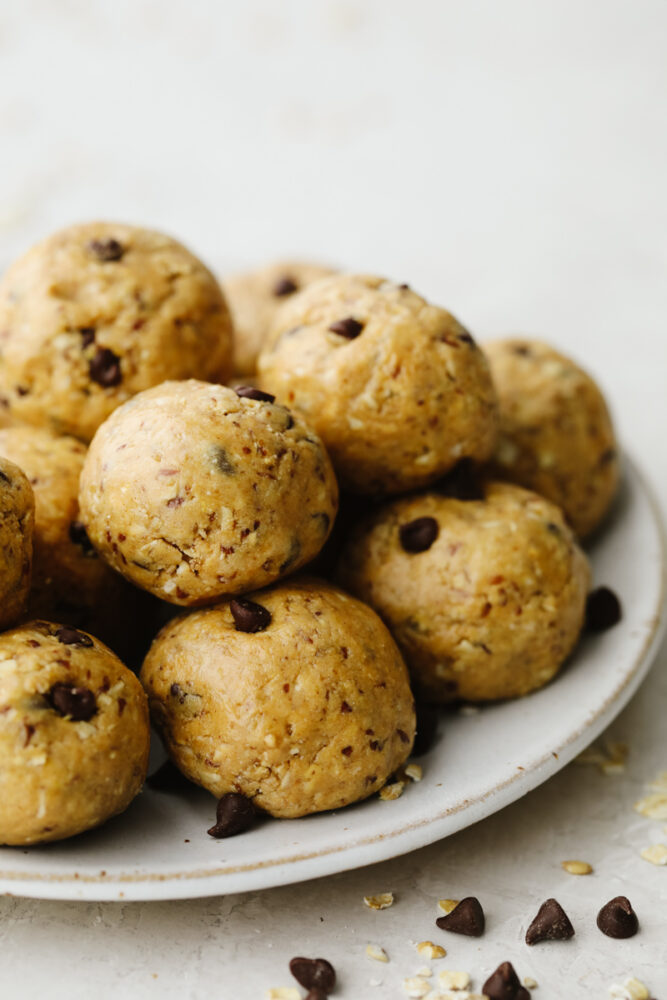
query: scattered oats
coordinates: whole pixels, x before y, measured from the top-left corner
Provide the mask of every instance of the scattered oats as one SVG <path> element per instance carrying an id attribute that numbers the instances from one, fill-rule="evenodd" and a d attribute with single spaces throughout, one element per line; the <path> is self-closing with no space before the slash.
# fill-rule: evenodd
<path id="1" fill-rule="evenodd" d="M 421 782 L 423 775 L 423 770 L 421 765 L 410 763 L 404 769 L 405 774 L 412 782 Z"/>
<path id="2" fill-rule="evenodd" d="M 439 945 L 437 945 L 430 941 L 425 941 L 418 943 L 416 947 L 419 954 L 428 959 L 433 960 L 445 957 L 446 955 L 446 950 Z"/>
<path id="3" fill-rule="evenodd" d="M 628 744 L 621 742 L 607 742 L 604 748 L 596 747 L 589 748 L 583 752 L 575 759 L 574 763 L 597 766 L 602 773 L 609 775 L 625 773 L 625 764 L 629 751 Z"/>
<path id="4" fill-rule="evenodd" d="M 379 791 L 379 798 L 384 801 L 390 801 L 398 799 L 402 794 L 406 783 L 402 781 L 397 781 L 386 785 Z"/>
<path id="5" fill-rule="evenodd" d="M 634 809 L 641 814 L 649 818 L 658 820 L 667 819 L 667 792 L 655 792 L 641 799 L 634 804 Z"/>
<path id="6" fill-rule="evenodd" d="M 601 766 L 601 770 L 604 774 L 609 775 L 623 774 L 626 770 L 625 762 L 613 761 L 606 761 Z"/>
<path id="7" fill-rule="evenodd" d="M 567 872 L 573 875 L 586 875 L 593 872 L 592 866 L 586 862 L 578 860 L 569 860 L 561 862 L 562 868 Z"/>
<path id="8" fill-rule="evenodd" d="M 292 987 L 282 987 L 270 989 L 266 992 L 266 1000 L 301 1000 L 301 996 L 298 990 Z"/>
<path id="9" fill-rule="evenodd" d="M 468 717 L 476 715 L 480 713 L 480 709 L 479 706 L 473 705 L 464 704 L 458 709 L 458 714 L 465 717 Z"/>
<path id="10" fill-rule="evenodd" d="M 646 986 L 640 981 L 634 977 L 630 977 L 622 984 L 612 984 L 609 988 L 610 995 L 618 1000 L 649 1000 L 650 994 Z"/>
<path id="11" fill-rule="evenodd" d="M 366 945 L 366 954 L 369 959 L 385 963 L 389 963 L 389 958 L 386 952 L 382 947 L 371 944 Z"/>
<path id="12" fill-rule="evenodd" d="M 439 899 L 438 902 L 438 906 L 445 914 L 449 914 L 457 905 L 458 907 L 459 900 L 449 899 Z"/>
<path id="13" fill-rule="evenodd" d="M 470 984 L 470 977 L 468 973 L 463 971 L 449 970 L 443 970 L 438 975 L 439 986 L 445 989 L 456 990 L 465 990 Z"/>
<path id="14" fill-rule="evenodd" d="M 403 980 L 403 988 L 408 997 L 413 998 L 424 998 L 430 991 L 430 985 L 426 979 L 417 976 L 409 977 Z"/>
<path id="15" fill-rule="evenodd" d="M 364 904 L 368 907 L 375 910 L 382 910 L 391 907 L 394 902 L 394 897 L 392 892 L 371 896 L 364 896 L 363 899 Z"/>
<path id="16" fill-rule="evenodd" d="M 640 854 L 643 859 L 657 866 L 667 865 L 667 845 L 663 844 L 655 844 L 642 850 Z"/>
<path id="17" fill-rule="evenodd" d="M 536 980 L 531 977 L 525 977 L 523 981 L 523 985 L 528 989 L 534 989 L 538 988 L 538 984 Z"/>
<path id="18" fill-rule="evenodd" d="M 416 977 L 427 978 L 431 978 L 433 974 L 432 969 L 426 966 L 422 966 L 416 973 Z"/>

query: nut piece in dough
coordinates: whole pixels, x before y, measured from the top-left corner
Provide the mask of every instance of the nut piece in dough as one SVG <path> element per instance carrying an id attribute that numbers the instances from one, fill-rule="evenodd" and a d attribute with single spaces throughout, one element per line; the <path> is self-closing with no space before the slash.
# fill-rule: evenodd
<path id="1" fill-rule="evenodd" d="M 392 631 L 422 695 L 436 702 L 492 700 L 521 696 L 546 684 L 555 674 L 576 643 L 583 621 L 590 574 L 587 558 L 578 547 L 558 508 L 540 496 L 510 484 L 488 483 L 484 500 L 457 500 L 434 493 L 402 499 L 385 506 L 353 532 L 340 558 L 339 579 L 342 585 L 375 608 Z"/>
<path id="2" fill-rule="evenodd" d="M 538 492 L 562 508 L 578 537 L 589 535 L 602 520 L 615 496 L 619 479 L 619 455 L 611 419 L 604 397 L 593 379 L 571 360 L 537 340 L 509 339 L 484 344 L 484 350 L 489 358 L 500 405 L 500 432 L 494 460 L 496 475 Z"/>
<path id="3" fill-rule="evenodd" d="M 10 267 L 0 281 L 0 330 L 3 338 L 0 359 L 0 398 L 12 415 L 30 424 L 50 426 L 53 431 L 89 441 L 97 428 L 116 407 L 136 393 L 171 378 L 225 378 L 231 371 L 232 336 L 231 321 L 221 289 L 207 268 L 182 245 L 160 233 L 116 223 L 94 222 L 61 230 L 34 247 Z"/>
<path id="4" fill-rule="evenodd" d="M 233 600 L 174 619 L 157 636 L 140 673 L 149 697 L 152 717 L 174 762 L 191 779 L 217 796 L 238 791 L 273 816 L 294 817 L 343 806 L 375 793 L 409 754 L 415 731 L 414 705 L 403 660 L 386 627 L 371 609 L 326 583 L 302 577 L 250 595 L 251 602 L 263 608 L 270 618 L 259 631 L 239 631 Z"/>
<path id="5" fill-rule="evenodd" d="M 299 410 L 324 441 L 342 485 L 354 492 L 373 494 L 394 493 L 422 487 L 434 481 L 465 457 L 482 463 L 492 454 L 496 436 L 497 404 L 487 361 L 468 332 L 447 311 L 431 305 L 407 287 L 372 276 L 343 275 L 322 279 L 296 295 L 281 310 L 257 365 L 261 384 L 281 400 Z"/>
<path id="6" fill-rule="evenodd" d="M 232 317 L 234 328 L 234 373 L 241 376 L 252 375 L 256 372 L 257 357 L 263 346 L 278 310 L 291 296 L 316 280 L 334 273 L 332 269 L 309 263 L 293 261 L 278 261 L 260 269 L 231 275 L 224 279 L 222 286 Z"/>
<path id="7" fill-rule="evenodd" d="M 96 826 L 125 809 L 140 790 L 146 775 L 149 746 L 148 702 L 138 680 L 107 647 L 86 633 L 64 626 L 36 620 L 0 635 L 0 802 L 0 844 L 21 845 L 64 839 Z"/>
<path id="8" fill-rule="evenodd" d="M 9 627 L 19 618 L 26 608 L 30 584 L 33 545 L 34 503 L 33 491 L 28 480 L 22 470 L 10 461 L 0 457 L 0 630 Z"/>
<path id="9" fill-rule="evenodd" d="M 327 538 L 336 513 L 338 493 L 334 474 L 322 443 L 296 414 L 265 399 L 242 397 L 228 387 L 192 381 L 167 383 L 142 393 L 115 412 L 98 431 L 90 447 L 81 480 L 81 514 L 91 540 L 110 565 L 139 586 L 172 603 L 186 605 L 211 603 L 223 595 L 240 593 L 267 584 L 305 564 L 317 554 Z"/>

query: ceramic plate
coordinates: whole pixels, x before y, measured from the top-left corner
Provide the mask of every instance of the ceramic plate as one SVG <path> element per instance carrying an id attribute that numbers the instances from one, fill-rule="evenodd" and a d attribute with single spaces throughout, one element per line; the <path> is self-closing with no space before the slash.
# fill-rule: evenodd
<path id="1" fill-rule="evenodd" d="M 620 624 L 604 634 L 584 640 L 562 674 L 545 689 L 519 701 L 488 707 L 471 716 L 453 712 L 442 717 L 438 741 L 429 754 L 421 758 L 423 781 L 409 786 L 400 799 L 385 802 L 375 798 L 345 810 L 292 821 L 268 820 L 242 836 L 218 842 L 205 834 L 214 819 L 215 799 L 196 787 L 180 796 L 144 790 L 127 812 L 98 830 L 64 842 L 30 849 L 0 848 L 0 890 L 19 895 L 68 899 L 163 899 L 224 894 L 295 882 L 377 862 L 429 844 L 489 815 L 528 792 L 565 765 L 608 725 L 631 697 L 649 668 L 660 638 L 663 609 L 665 550 L 658 508 L 635 467 L 627 463 L 624 486 L 606 530 L 590 547 L 596 583 L 610 586 L 620 595 L 625 613 Z M 157 751 L 152 767 L 161 761 Z"/>

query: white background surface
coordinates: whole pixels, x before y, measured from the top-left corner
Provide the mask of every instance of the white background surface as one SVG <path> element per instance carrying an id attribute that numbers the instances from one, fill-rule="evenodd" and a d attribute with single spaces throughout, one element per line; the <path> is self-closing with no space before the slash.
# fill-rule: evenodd
<path id="1" fill-rule="evenodd" d="M 229 2 L 218 0 L 0 1 L 0 267 L 55 226 L 96 216 L 146 223 L 175 233 L 216 267 L 226 270 L 294 252 L 403 279 L 455 312 L 481 339 L 511 331 L 538 333 L 572 352 L 593 369 L 613 400 L 619 430 L 664 498 L 667 482 L 665 379 L 667 375 L 667 129 L 667 4 L 662 0 L 412 0 Z M 425 964 L 408 942 L 446 937 L 433 927 L 436 898 L 478 894 L 488 913 L 487 935 L 479 941 L 447 936 L 448 958 L 438 966 L 470 970 L 477 986 L 503 958 L 538 981 L 537 1000 L 608 997 L 608 985 L 634 973 L 662 1000 L 667 996 L 667 870 L 641 860 L 638 849 L 667 835 L 631 810 L 644 782 L 667 765 L 667 657 L 664 650 L 650 678 L 610 732 L 632 747 L 627 774 L 611 778 L 574 765 L 528 797 L 477 827 L 401 860 L 292 888 L 192 902 L 99 905 L 0 899 L 0 996 L 253 1000 L 290 980 L 285 964 L 295 953 L 326 955 L 339 969 L 341 998 L 400 998 L 402 978 Z M 525 947 L 522 933 L 543 898 L 559 898 L 578 929 L 574 942 Z M 603 938 L 593 922 L 599 905 L 620 892 L 629 895 L 642 921 L 642 933 L 627 943 Z M 387 890 L 398 895 L 393 909 L 375 914 L 362 907 L 363 893 Z M 570 856 L 591 861 L 595 875 L 576 879 L 562 872 L 558 862 Z M 383 944 L 393 961 L 384 967 L 364 958 L 366 942 Z"/>

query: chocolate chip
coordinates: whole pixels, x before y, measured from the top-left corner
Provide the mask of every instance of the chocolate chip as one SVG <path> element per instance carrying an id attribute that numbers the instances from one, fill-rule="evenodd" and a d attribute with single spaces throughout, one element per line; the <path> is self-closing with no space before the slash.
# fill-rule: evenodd
<path id="1" fill-rule="evenodd" d="M 523 356 L 527 357 L 532 355 L 532 349 L 526 345 L 518 344 L 520 345 L 515 345 L 512 349 L 515 354 L 519 356 Z"/>
<path id="2" fill-rule="evenodd" d="M 85 525 L 80 521 L 72 521 L 69 526 L 69 537 L 73 544 L 80 546 L 86 554 L 94 552 L 94 548 L 89 538 Z"/>
<path id="3" fill-rule="evenodd" d="M 277 280 L 273 288 L 273 294 L 277 297 L 284 297 L 292 294 L 298 290 L 298 285 L 291 276 L 285 275 Z"/>
<path id="4" fill-rule="evenodd" d="M 599 464 L 604 466 L 614 461 L 617 456 L 617 452 L 615 448 L 609 448 L 602 453 L 599 460 Z"/>
<path id="5" fill-rule="evenodd" d="M 399 527 L 399 537 L 402 548 L 408 553 L 419 553 L 429 549 L 438 536 L 439 530 L 438 522 L 433 517 L 423 516 Z"/>
<path id="6" fill-rule="evenodd" d="M 479 937 L 484 933 L 485 925 L 485 916 L 479 900 L 475 897 L 464 897 L 450 913 L 437 919 L 436 923 L 439 928 L 451 932 L 468 936 Z"/>
<path id="7" fill-rule="evenodd" d="M 530 1000 L 530 992 L 522 986 L 514 969 L 510 962 L 503 962 L 487 980 L 482 987 L 482 994 L 490 1000 Z"/>
<path id="8" fill-rule="evenodd" d="M 438 491 L 446 497 L 463 501 L 476 501 L 486 499 L 480 471 L 470 459 L 462 459 L 437 485 Z"/>
<path id="9" fill-rule="evenodd" d="M 421 702 L 416 704 L 416 733 L 412 753 L 413 756 L 421 756 L 428 752 L 434 744 L 437 732 L 438 714 L 434 706 L 428 703 Z"/>
<path id="10" fill-rule="evenodd" d="M 637 933 L 639 928 L 638 919 L 629 900 L 623 896 L 619 896 L 612 899 L 601 908 L 597 917 L 597 926 L 607 936 L 618 939 L 623 939 L 631 937 Z"/>
<path id="11" fill-rule="evenodd" d="M 230 609 L 235 625 L 236 630 L 249 633 L 256 633 L 264 630 L 271 624 L 272 616 L 268 610 L 261 605 L 246 599 L 238 598 L 230 601 Z"/>
<path id="12" fill-rule="evenodd" d="M 305 1000 L 327 1000 L 327 994 L 320 989 L 316 988 L 310 990 L 304 999 Z"/>
<path id="13" fill-rule="evenodd" d="M 217 805 L 215 825 L 207 831 L 209 835 L 217 839 L 221 839 L 237 835 L 249 829 L 254 823 L 257 817 L 257 812 L 251 800 L 238 793 L 231 792 L 222 796 Z"/>
<path id="14" fill-rule="evenodd" d="M 333 323 L 327 328 L 331 331 L 347 339 L 355 339 L 363 330 L 364 324 L 360 322 L 352 317 L 348 317 Z"/>
<path id="15" fill-rule="evenodd" d="M 265 392 L 253 386 L 244 385 L 235 387 L 236 395 L 242 398 L 247 398 L 259 401 L 265 401 L 270 403 L 274 403 L 275 399 L 274 395 Z"/>
<path id="16" fill-rule="evenodd" d="M 528 928 L 525 936 L 526 944 L 531 945 L 547 940 L 566 940 L 574 936 L 575 931 L 567 915 L 555 898 L 549 898 L 540 907 L 537 914 Z"/>
<path id="17" fill-rule="evenodd" d="M 87 688 L 57 682 L 51 689 L 46 697 L 53 709 L 63 716 L 68 716 L 74 721 L 86 721 L 96 714 L 97 710 L 95 695 Z"/>
<path id="18" fill-rule="evenodd" d="M 12 484 L 12 481 L 10 477 L 5 473 L 1 470 L 0 471 L 0 479 L 10 485 Z"/>
<path id="19" fill-rule="evenodd" d="M 95 328 L 89 327 L 84 327 L 80 328 L 79 332 L 81 336 L 82 346 L 84 349 L 95 341 Z"/>
<path id="20" fill-rule="evenodd" d="M 458 334 L 459 341 L 467 344 L 473 347 L 477 346 L 475 341 L 472 335 L 468 331 L 464 330 L 462 333 Z"/>
<path id="21" fill-rule="evenodd" d="M 93 647 L 93 641 L 89 636 L 71 627 L 63 626 L 56 631 L 55 635 L 59 642 L 65 645 L 72 645 L 84 647 Z"/>
<path id="22" fill-rule="evenodd" d="M 120 242 L 113 238 L 108 238 L 100 240 L 96 239 L 89 242 L 88 247 L 89 251 L 99 260 L 105 262 L 111 262 L 120 260 L 125 253 L 125 249 Z"/>
<path id="23" fill-rule="evenodd" d="M 320 990 L 326 995 L 333 991 L 336 983 L 336 974 L 332 964 L 322 958 L 311 959 L 302 957 L 294 957 L 288 965 L 291 973 L 300 985 L 309 990 L 313 989 Z"/>
<path id="24" fill-rule="evenodd" d="M 98 347 L 96 353 L 89 363 L 89 374 L 91 379 L 103 387 L 112 387 L 118 385 L 122 380 L 122 375 L 120 365 L 120 359 L 114 352 L 107 348 Z"/>
<path id="25" fill-rule="evenodd" d="M 609 588 L 602 586 L 591 592 L 588 596 L 586 606 L 586 626 L 587 630 L 595 632 L 605 631 L 618 623 L 622 616 L 622 611 L 620 601 L 616 594 Z"/>
<path id="26" fill-rule="evenodd" d="M 217 445 L 213 445 L 211 449 L 211 458 L 216 469 L 220 472 L 226 475 L 232 475 L 236 474 L 236 467 L 230 459 L 225 449 L 221 446 Z"/>
<path id="27" fill-rule="evenodd" d="M 147 777 L 146 783 L 152 790 L 160 792 L 177 794 L 192 788 L 192 785 L 171 761 L 167 760 L 155 772 Z"/>

